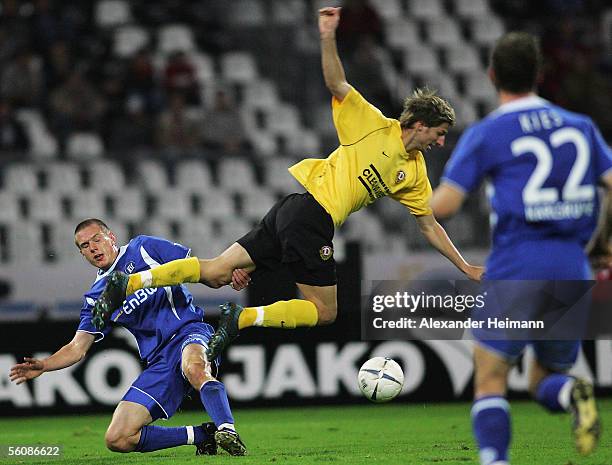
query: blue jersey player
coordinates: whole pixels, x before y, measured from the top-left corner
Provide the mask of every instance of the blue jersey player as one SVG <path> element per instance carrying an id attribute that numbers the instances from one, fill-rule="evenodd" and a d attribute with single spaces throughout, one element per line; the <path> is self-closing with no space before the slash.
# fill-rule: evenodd
<path id="1" fill-rule="evenodd" d="M 442 182 L 433 195 L 432 207 L 437 217 L 448 217 L 459 209 L 467 193 L 475 190 L 486 177 L 494 189 L 491 205 L 495 218 L 492 250 L 487 260 L 485 280 L 590 280 L 588 261 L 584 249 L 596 226 L 598 210 L 597 186 L 600 182 L 612 189 L 612 154 L 593 122 L 586 116 L 567 111 L 537 96 L 534 91 L 541 59 L 537 40 L 527 33 L 509 33 L 499 40 L 493 51 L 489 76 L 498 93 L 500 106 L 484 119 L 464 132 L 446 167 Z M 475 332 L 475 399 L 472 410 L 473 431 L 480 451 L 481 465 L 509 465 L 510 421 L 509 407 L 506 398 L 508 371 L 530 341 L 487 340 Z M 573 413 L 573 430 L 578 451 L 588 455 L 598 441 L 600 426 L 591 384 L 566 374 L 577 358 L 579 341 L 533 341 L 535 359 L 530 369 L 529 389 L 533 397 L 550 411 L 569 411 Z"/>
<path id="2" fill-rule="evenodd" d="M 111 321 L 126 328 L 136 339 L 140 356 L 147 366 L 130 387 L 116 408 L 105 436 L 106 446 L 114 452 L 147 452 L 194 443 L 197 454 L 216 454 L 218 445 L 233 455 L 244 455 L 246 450 L 234 427 L 234 422 L 224 385 L 215 379 L 212 373 L 211 361 L 207 360 L 205 349 L 214 329 L 204 321 L 204 311 L 193 304 L 192 296 L 184 286 L 141 290 L 127 297 L 122 306 L 113 312 Z M 73 365 L 84 357 L 94 342 L 102 340 L 110 331 L 109 324 L 98 330 L 92 322 L 92 308 L 105 286 L 108 276 L 113 270 L 134 271 L 148 270 L 168 261 L 188 257 L 190 250 L 181 245 L 156 237 L 138 236 L 125 245 L 118 248 L 115 236 L 105 223 L 98 219 L 87 219 L 75 228 L 75 242 L 82 256 L 99 271 L 91 288 L 85 295 L 78 328 L 73 340 L 44 360 L 28 358 L 10 370 L 10 379 L 20 384 L 45 372 L 57 370 Z M 198 392 L 205 409 L 213 421 L 199 426 L 167 427 L 149 425 L 157 419 L 171 417 L 177 410 L 186 394 L 193 389 Z"/>

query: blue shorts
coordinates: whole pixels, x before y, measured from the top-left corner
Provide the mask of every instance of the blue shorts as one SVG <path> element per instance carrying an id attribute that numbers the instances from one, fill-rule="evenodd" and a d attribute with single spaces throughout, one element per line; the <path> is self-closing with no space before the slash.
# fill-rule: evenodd
<path id="1" fill-rule="evenodd" d="M 527 346 L 531 345 L 534 349 L 536 360 L 543 366 L 552 371 L 559 372 L 564 372 L 570 369 L 574 364 L 577 359 L 581 345 L 580 341 L 546 341 L 542 340 L 536 341 L 506 340 L 477 340 L 478 345 L 486 350 L 499 356 L 511 364 L 514 364 Z"/>
<path id="2" fill-rule="evenodd" d="M 545 320 L 552 295 L 556 302 L 574 302 L 581 291 L 580 285 L 573 285 L 563 289 L 563 284 L 557 281 L 570 280 L 578 281 L 591 279 L 589 264 L 581 244 L 574 241 L 551 239 L 538 241 L 521 241 L 507 248 L 495 247 L 487 261 L 485 280 L 509 280 L 509 285 L 500 287 L 501 292 L 487 297 L 485 307 L 486 317 L 498 317 L 509 316 L 515 319 L 530 319 L 536 315 Z M 498 355 L 510 363 L 515 363 L 528 344 L 532 345 L 539 363 L 552 371 L 566 371 L 576 362 L 581 343 L 572 334 L 580 334 L 579 326 L 586 324 L 587 313 L 582 313 L 578 305 L 572 305 L 572 314 L 565 314 L 572 323 L 556 329 L 564 340 L 507 340 L 503 339 L 503 330 L 488 329 L 471 331 L 474 337 L 482 348 Z M 549 281 L 543 293 L 541 286 L 545 280 L 556 280 L 556 285 Z"/>
<path id="3" fill-rule="evenodd" d="M 162 418 L 168 419 L 174 414 L 181 404 L 185 396 L 191 390 L 191 386 L 183 374 L 181 368 L 181 361 L 183 349 L 188 345 L 195 343 L 206 347 L 214 332 L 213 327 L 203 322 L 189 323 L 179 331 L 148 365 L 135 381 L 125 395 L 122 400 L 142 404 L 150 413 L 153 421 Z M 218 360 L 214 360 L 214 365 L 218 364 Z"/>

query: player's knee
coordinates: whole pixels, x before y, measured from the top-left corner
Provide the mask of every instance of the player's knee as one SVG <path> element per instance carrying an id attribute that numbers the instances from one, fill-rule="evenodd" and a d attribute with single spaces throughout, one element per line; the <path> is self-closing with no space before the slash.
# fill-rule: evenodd
<path id="1" fill-rule="evenodd" d="M 317 306 L 318 316 L 318 320 L 317 324 L 320 326 L 332 325 L 335 321 L 337 316 L 337 306 L 335 305 L 331 306 L 319 305 Z"/>
<path id="2" fill-rule="evenodd" d="M 206 366 L 206 362 L 202 361 L 195 362 L 188 362 L 184 367 L 183 371 L 186 377 L 192 386 L 200 387 L 204 383 L 207 378 L 211 376 L 209 371 Z"/>
<path id="3" fill-rule="evenodd" d="M 110 450 L 114 452 L 122 452 L 120 453 L 130 452 L 134 450 L 135 446 L 129 439 L 127 435 L 123 434 L 121 431 L 113 430 L 109 430 L 106 432 L 105 439 L 106 447 Z"/>

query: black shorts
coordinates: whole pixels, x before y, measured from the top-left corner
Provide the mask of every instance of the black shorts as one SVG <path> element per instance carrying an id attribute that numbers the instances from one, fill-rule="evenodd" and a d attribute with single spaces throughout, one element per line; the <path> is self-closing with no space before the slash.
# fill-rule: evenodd
<path id="1" fill-rule="evenodd" d="M 284 264 L 289 267 L 297 283 L 316 286 L 330 286 L 336 284 L 336 266 L 333 256 L 333 243 L 334 227 L 332 218 L 310 193 L 302 194 L 290 194 L 276 203 L 257 226 L 237 241 L 248 252 L 258 269 L 277 269 Z"/>

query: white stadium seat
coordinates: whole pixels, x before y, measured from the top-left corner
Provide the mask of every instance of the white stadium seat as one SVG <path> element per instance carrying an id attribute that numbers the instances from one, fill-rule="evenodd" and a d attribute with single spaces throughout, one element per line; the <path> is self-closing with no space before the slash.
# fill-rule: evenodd
<path id="1" fill-rule="evenodd" d="M 128 2 L 124 0 L 99 0 L 95 9 L 95 16 L 96 24 L 101 27 L 111 27 L 127 23 L 131 20 L 131 14 Z"/>
<path id="2" fill-rule="evenodd" d="M 41 168 L 42 173 L 46 176 L 46 190 L 61 193 L 76 193 L 80 191 L 82 187 L 82 183 L 80 169 L 77 164 L 68 162 L 50 162 L 52 163 L 43 164 Z"/>
<path id="3" fill-rule="evenodd" d="M 88 160 L 101 157 L 104 152 L 104 147 L 102 139 L 98 134 L 91 132 L 83 132 L 70 135 L 66 143 L 66 153 L 69 158 L 79 160 Z"/>
<path id="4" fill-rule="evenodd" d="M 150 40 L 148 32 L 142 27 L 134 25 L 127 26 L 124 26 L 116 30 L 114 34 L 114 40 L 113 51 L 115 55 L 121 58 L 127 58 L 133 56 L 134 54 L 148 45 Z"/>
<path id="5" fill-rule="evenodd" d="M 471 22 L 471 33 L 472 39 L 476 44 L 481 45 L 490 46 L 496 42 L 505 32 L 505 28 L 502 22 L 498 17 L 491 15 L 491 16 L 476 18 Z"/>
<path id="6" fill-rule="evenodd" d="M 153 160 L 140 160 L 135 167 L 135 171 L 138 177 L 138 184 L 145 190 L 149 192 L 154 192 L 158 190 L 162 190 L 167 188 L 169 184 L 167 170 L 161 163 Z"/>
<path id="7" fill-rule="evenodd" d="M 255 81 L 258 77 L 257 69 L 254 57 L 249 52 L 240 52 L 229 52 L 221 56 L 220 63 L 221 75 L 226 81 L 234 83 L 240 83 L 244 84 Z"/>
<path id="8" fill-rule="evenodd" d="M 4 190 L 17 193 L 28 193 L 36 191 L 39 189 L 38 172 L 36 165 L 32 164 L 24 164 L 19 163 L 15 164 L 9 164 L 4 171 Z"/>
<path id="9" fill-rule="evenodd" d="M 469 73 L 484 69 L 478 54 L 472 45 L 462 42 L 450 47 L 446 49 L 446 68 L 450 71 L 456 73 Z"/>
<path id="10" fill-rule="evenodd" d="M 179 51 L 190 52 L 196 49 L 191 29 L 187 26 L 180 24 L 170 24 L 160 28 L 158 32 L 158 50 L 162 53 L 166 55 Z"/>
<path id="11" fill-rule="evenodd" d="M 408 19 L 397 17 L 395 18 L 391 18 L 385 22 L 385 33 L 387 44 L 394 49 L 403 50 L 409 48 L 412 44 L 416 44 L 421 42 L 419 35 L 418 27 L 416 23 Z"/>
<path id="12" fill-rule="evenodd" d="M 211 190 L 214 188 L 213 179 L 209 166 L 206 162 L 199 160 L 188 160 L 177 163 L 179 164 L 175 166 L 175 184 L 177 188 L 187 192 L 201 192 Z"/>
<path id="13" fill-rule="evenodd" d="M 436 17 L 438 18 L 433 18 L 426 23 L 426 29 L 429 42 L 430 43 L 437 46 L 445 46 L 457 44 L 464 42 L 458 23 L 451 17 Z"/>
<path id="14" fill-rule="evenodd" d="M 257 185 L 252 164 L 248 159 L 236 158 L 224 158 L 219 162 L 218 169 L 218 178 L 220 187 L 227 192 L 247 192 Z"/>
<path id="15" fill-rule="evenodd" d="M 85 165 L 84 165 L 89 181 L 90 188 L 102 192 L 112 192 L 124 189 L 126 182 L 123 170 L 117 162 L 110 160 L 96 160 Z"/>
<path id="16" fill-rule="evenodd" d="M 427 19 L 444 16 L 446 13 L 441 0 L 410 0 L 408 3 L 408 13 L 410 17 L 421 19 Z"/>
<path id="17" fill-rule="evenodd" d="M 146 216 L 145 205 L 145 197 L 142 190 L 134 188 L 125 188 L 117 191 L 109 192 L 107 196 L 111 199 L 114 209 L 113 218 L 124 221 L 139 222 Z"/>

